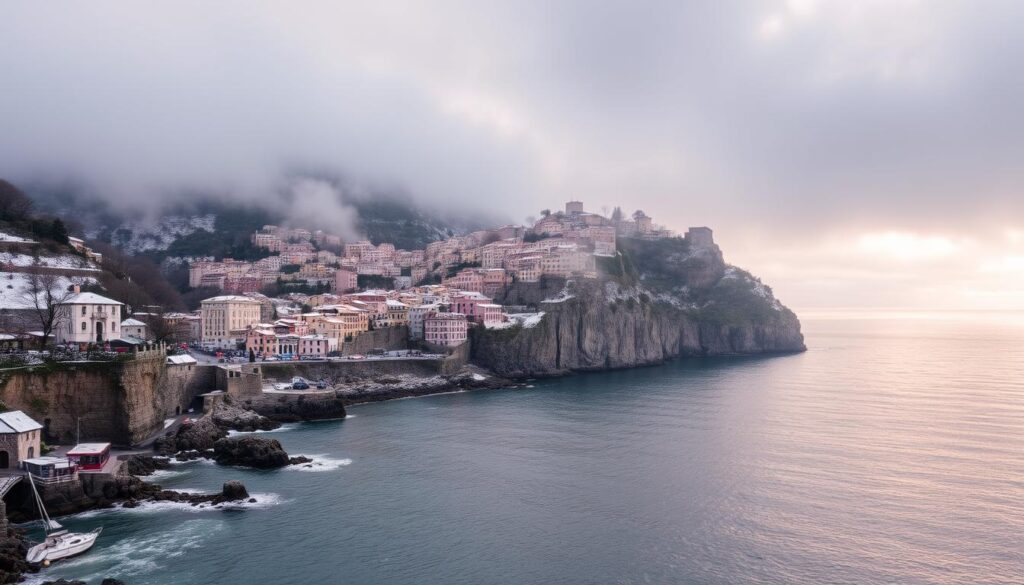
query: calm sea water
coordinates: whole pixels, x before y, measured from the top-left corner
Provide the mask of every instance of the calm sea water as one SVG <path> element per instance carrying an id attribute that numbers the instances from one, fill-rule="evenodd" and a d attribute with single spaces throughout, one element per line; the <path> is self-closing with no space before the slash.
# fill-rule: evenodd
<path id="1" fill-rule="evenodd" d="M 188 462 L 158 480 L 175 489 L 216 490 L 225 479 L 241 479 L 261 501 L 241 510 L 200 510 L 171 506 L 88 513 L 65 522 L 74 530 L 105 526 L 99 545 L 89 554 L 47 570 L 44 578 L 75 577 L 97 583 L 102 576 L 117 576 L 132 584 L 297 584 L 302 583 L 413 584 L 627 584 L 1024 583 L 1024 321 L 969 315 L 839 319 L 826 316 L 803 319 L 810 351 L 795 356 L 681 361 L 660 367 L 537 381 L 533 388 L 436 396 L 354 407 L 346 421 L 293 425 L 273 433 L 292 454 L 308 454 L 325 463 L 317 473 L 295 469 L 259 472 Z"/>

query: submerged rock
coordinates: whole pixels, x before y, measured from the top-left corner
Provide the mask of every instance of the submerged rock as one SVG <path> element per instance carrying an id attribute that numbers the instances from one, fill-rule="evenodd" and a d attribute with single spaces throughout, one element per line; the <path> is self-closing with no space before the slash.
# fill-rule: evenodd
<path id="1" fill-rule="evenodd" d="M 231 437 L 219 439 L 214 445 L 214 458 L 217 463 L 223 465 L 235 465 L 265 469 L 284 467 L 290 463 L 290 458 L 277 440 L 248 436 L 242 437 Z"/>

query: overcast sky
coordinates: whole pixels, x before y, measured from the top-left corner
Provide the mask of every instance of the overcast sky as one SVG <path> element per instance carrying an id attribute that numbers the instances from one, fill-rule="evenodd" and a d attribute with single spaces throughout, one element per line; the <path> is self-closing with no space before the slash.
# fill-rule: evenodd
<path id="1" fill-rule="evenodd" d="M 1018 191 L 1024 169 L 1024 36 L 1020 35 L 1024 1 L 813 0 L 614 2 L 595 1 L 475 2 L 25 2 L 4 4 L 0 29 L 0 175 L 15 181 L 67 176 L 90 183 L 102 196 L 141 207 L 188 188 L 246 200 L 275 198 L 294 169 L 330 169 L 367 188 L 400 189 L 434 205 L 491 210 L 517 220 L 573 197 L 595 212 L 614 205 L 643 210 L 667 227 L 712 226 L 728 260 L 759 274 L 793 307 L 1024 308 L 1024 199 Z M 295 195 L 325 200 L 322 190 L 299 182 Z M 337 222 L 352 222 L 349 210 L 339 209 Z"/>

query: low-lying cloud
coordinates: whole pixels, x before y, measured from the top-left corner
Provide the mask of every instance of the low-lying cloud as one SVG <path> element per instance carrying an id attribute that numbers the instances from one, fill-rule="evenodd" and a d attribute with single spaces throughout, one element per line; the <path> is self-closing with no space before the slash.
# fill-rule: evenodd
<path id="1" fill-rule="evenodd" d="M 15 181 L 74 178 L 115 204 L 143 209 L 195 193 L 279 208 L 283 200 L 298 218 L 347 226 L 353 221 L 343 202 L 332 208 L 328 184 L 294 182 L 294 169 L 324 169 L 364 192 L 401 192 L 436 210 L 482 210 L 517 219 L 577 197 L 593 210 L 616 205 L 642 209 L 673 228 L 711 224 L 728 251 L 743 260 L 770 246 L 793 247 L 835 231 L 940 233 L 955 239 L 1023 227 L 1024 198 L 1019 197 L 1024 146 L 1022 38 L 1016 30 L 1024 5 L 1013 1 L 928 3 L 909 0 L 751 0 L 739 3 L 658 1 L 478 2 L 443 1 L 428 3 L 127 2 L 15 3 L 1 20 L 0 175 Z"/>

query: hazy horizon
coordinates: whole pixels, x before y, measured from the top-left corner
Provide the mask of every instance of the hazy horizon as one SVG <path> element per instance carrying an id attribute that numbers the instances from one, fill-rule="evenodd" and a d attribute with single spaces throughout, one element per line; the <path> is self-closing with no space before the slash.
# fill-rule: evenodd
<path id="1" fill-rule="evenodd" d="M 517 221 L 570 199 L 582 199 L 589 210 L 640 209 L 679 232 L 694 224 L 712 226 L 728 261 L 754 272 L 794 309 L 1024 309 L 1024 199 L 1015 192 L 1024 137 L 1017 109 L 1023 39 L 1014 30 L 1024 6 L 1010 1 L 971 2 L 755 0 L 727 5 L 715 2 L 490 3 L 446 2 L 426 5 L 229 2 L 14 4 L 0 28 L 10 50 L 0 53 L 6 91 L 0 94 L 0 175 L 14 182 L 74 179 L 110 201 L 142 210 L 169 194 L 190 190 L 221 193 L 228 200 L 278 202 L 285 192 L 299 214 L 351 231 L 352 209 L 336 204 L 333 190 L 304 180 L 296 169 L 321 169 L 344 177 L 351 192 L 396 191 L 439 209 L 488 212 Z"/>

